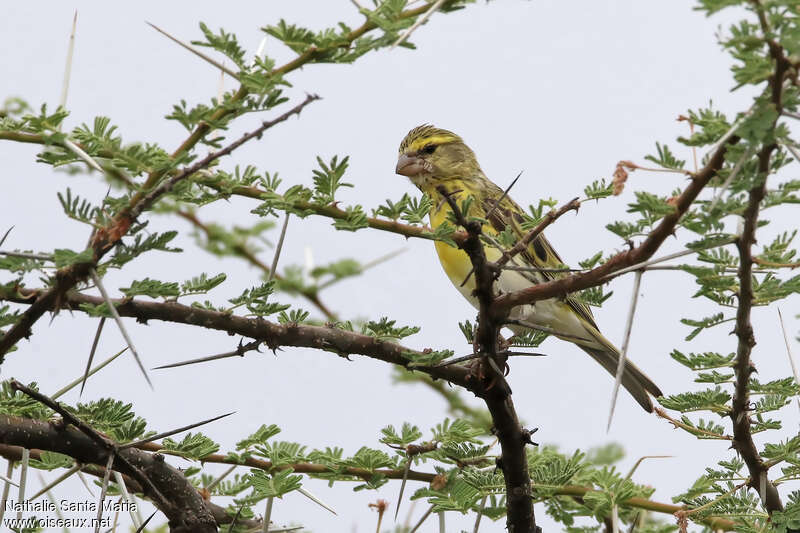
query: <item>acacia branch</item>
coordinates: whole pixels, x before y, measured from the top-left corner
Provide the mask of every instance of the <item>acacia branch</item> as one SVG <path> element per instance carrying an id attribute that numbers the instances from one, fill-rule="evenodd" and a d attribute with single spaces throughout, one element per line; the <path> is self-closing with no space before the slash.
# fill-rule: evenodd
<path id="1" fill-rule="evenodd" d="M 262 135 L 264 131 L 300 112 L 307 105 L 319 97 L 309 94 L 305 100 L 275 119 L 263 122 L 261 126 L 252 132 L 244 135 L 226 147 L 210 154 L 196 163 L 180 171 L 146 193 L 137 193 L 131 200 L 128 206 L 115 215 L 109 223 L 93 233 L 90 243 L 93 253 L 92 261 L 63 267 L 56 272 L 54 285 L 26 310 L 20 318 L 0 340 L 0 357 L 4 354 L 21 339 L 30 335 L 31 327 L 47 310 L 59 311 L 60 303 L 65 293 L 87 278 L 100 259 L 125 236 L 140 214 L 173 188 L 178 182 L 208 166 L 217 159 L 229 154 L 247 141 Z"/>
<path id="2" fill-rule="evenodd" d="M 499 315 L 506 313 L 513 307 L 555 297 L 563 297 L 570 293 L 603 284 L 607 276 L 619 270 L 645 261 L 651 258 L 669 236 L 673 234 L 678 223 L 704 188 L 723 166 L 728 144 L 736 144 L 740 137 L 732 135 L 726 143 L 722 143 L 713 153 L 704 168 L 691 175 L 691 182 L 673 204 L 673 212 L 665 216 L 658 225 L 648 235 L 641 244 L 630 250 L 616 254 L 603 264 L 589 271 L 566 276 L 562 278 L 539 284 L 514 292 L 501 295 L 496 298 L 492 307 L 492 313 Z"/>
<path id="3" fill-rule="evenodd" d="M 275 466 L 270 462 L 248 457 L 242 466 L 262 469 L 270 472 L 290 468 L 297 473 L 322 474 L 332 471 L 328 465 L 309 463 L 297 463 Z M 681 511 L 689 511 L 689 507 L 664 503 L 637 497 L 620 502 L 621 505 L 670 515 Z M 546 487 L 546 491 L 550 494 L 562 496 L 582 497 L 596 489 L 592 487 L 573 485 Z M 716 530 L 733 530 L 735 526 L 734 521 L 709 515 L 698 520 Z M 219 525 L 231 523 L 232 517 L 225 512 L 225 508 L 206 500 L 205 503 Z M 20 461 L 22 446 L 0 444 L 0 456 L 11 461 Z M 105 471 L 104 467 L 96 464 L 83 464 L 80 471 L 102 479 Z M 212 454 L 201 459 L 205 463 L 239 464 L 220 454 Z M 407 478 L 430 483 L 436 475 L 426 473 L 410 470 Z M 375 473 L 394 479 L 402 479 L 404 469 L 377 469 Z M 123 474 L 124 481 L 130 491 L 144 495 L 144 490 L 135 479 Z M 343 472 L 366 480 L 372 475 L 372 471 L 350 467 Z M 56 448 L 30 448 L 30 459 L 41 460 L 43 451 L 56 451 Z M 261 527 L 261 521 L 237 519 L 237 523 L 249 527 Z M 139 449 L 156 452 L 161 448 L 154 443 L 148 443 Z M 34 422 L 37 426 L 46 422 L 23 419 L 27 422 Z"/>
<path id="4" fill-rule="evenodd" d="M 755 243 L 760 205 L 766 194 L 767 180 L 770 170 L 772 155 L 778 145 L 772 141 L 763 146 L 758 154 L 758 178 L 755 185 L 748 191 L 748 203 L 743 214 L 744 222 L 743 231 L 736 244 L 739 255 L 739 268 L 738 273 L 739 285 L 735 332 L 738 340 L 735 365 L 735 385 L 730 416 L 733 426 L 733 447 L 741 456 L 748 468 L 750 479 L 749 486 L 757 491 L 768 514 L 783 510 L 783 505 L 777 489 L 767 476 L 769 467 L 764 463 L 753 440 L 751 431 L 749 383 L 751 375 L 755 369 L 751 361 L 752 349 L 756 343 L 750 319 L 754 296 L 752 279 L 753 262 L 752 247 Z M 770 55 L 774 62 L 775 70 L 769 80 L 770 99 L 779 117 L 782 110 L 783 82 L 791 66 L 781 46 L 770 37 L 771 31 L 762 6 L 758 0 L 753 1 Z M 774 129 L 777 123 L 777 116 L 770 126 Z"/>
<path id="5" fill-rule="evenodd" d="M 143 323 L 154 320 L 198 326 L 263 341 L 271 350 L 284 346 L 304 347 L 330 351 L 339 354 L 359 354 L 407 368 L 412 361 L 411 356 L 422 356 L 426 354 L 398 344 L 362 334 L 326 326 L 314 326 L 290 323 L 278 324 L 259 318 L 247 318 L 223 312 L 197 308 L 175 302 L 157 302 L 128 298 L 111 300 L 121 316 L 132 317 Z M 475 391 L 481 391 L 480 386 L 468 378 L 468 370 L 454 365 L 447 367 L 426 367 L 417 369 L 435 378 L 442 379 Z M 0 300 L 24 304 L 39 301 L 41 294 L 46 293 L 46 289 L 11 288 L 0 286 Z M 74 311 L 84 311 L 80 304 L 88 304 L 92 307 L 101 305 L 106 301 L 102 298 L 70 290 L 63 298 L 63 306 Z"/>
<path id="6" fill-rule="evenodd" d="M 172 533 L 217 532 L 216 522 L 200 495 L 182 473 L 164 461 L 163 456 L 134 449 L 118 450 L 114 458 L 113 469 L 141 482 L 140 474 L 144 474 L 157 490 L 158 494 L 154 494 L 148 483 L 139 485 L 139 489 L 168 517 Z M 83 464 L 106 465 L 109 455 L 108 449 L 71 424 L 48 422 L 0 414 L 0 443 L 30 449 L 46 450 L 68 455 Z"/>
<path id="7" fill-rule="evenodd" d="M 511 390 L 498 366 L 504 366 L 506 361 L 498 356 L 498 338 L 505 316 L 492 315 L 491 309 L 494 298 L 495 271 L 487 260 L 481 240 L 481 223 L 476 221 L 467 221 L 456 201 L 443 185 L 436 189 L 449 205 L 459 225 L 466 229 L 467 237 L 459 246 L 468 254 L 472 264 L 476 286 L 474 293 L 479 303 L 478 325 L 475 335 L 475 353 L 484 353 L 486 365 L 482 365 L 484 373 L 489 376 L 489 383 L 477 395 L 484 400 L 491 415 L 495 433 L 501 446 L 502 456 L 498 463 L 503 472 L 506 490 L 507 528 L 510 533 L 533 533 L 540 530 L 536 525 L 531 492 L 531 484 L 526 451 L 526 444 L 530 443 L 530 432 L 526 432 L 521 426 L 511 397 Z"/>

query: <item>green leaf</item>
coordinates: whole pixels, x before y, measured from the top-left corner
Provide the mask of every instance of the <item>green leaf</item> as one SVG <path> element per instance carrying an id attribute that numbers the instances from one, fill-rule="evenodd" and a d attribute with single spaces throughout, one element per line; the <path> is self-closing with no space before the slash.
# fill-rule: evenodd
<path id="1" fill-rule="evenodd" d="M 186 458 L 199 460 L 218 451 L 220 446 L 201 433 L 194 434 L 190 432 L 179 442 L 166 437 L 162 442 L 162 452 L 181 456 Z"/>
<path id="2" fill-rule="evenodd" d="M 675 170 L 683 170 L 685 166 L 685 161 L 677 159 L 667 145 L 663 145 L 657 142 L 656 141 L 657 155 L 648 155 L 644 158 L 654 163 L 663 168 Z"/>
<path id="3" fill-rule="evenodd" d="M 225 273 L 221 273 L 215 276 L 209 278 L 205 272 L 201 274 L 181 283 L 180 295 L 182 296 L 202 294 L 206 294 L 211 290 L 225 281 L 227 277 Z"/>
<path id="4" fill-rule="evenodd" d="M 341 181 L 344 174 L 348 166 L 348 157 L 344 157 L 340 162 L 335 155 L 331 160 L 329 164 L 325 164 L 321 158 L 317 156 L 317 161 L 320 168 L 313 171 L 314 192 L 312 199 L 314 202 L 327 205 L 335 202 L 335 195 L 338 189 L 342 187 L 353 187 L 352 184 Z"/>
<path id="5" fill-rule="evenodd" d="M 264 445 L 269 439 L 278 434 L 281 430 L 277 425 L 271 424 L 268 426 L 263 424 L 254 433 L 244 439 L 237 442 L 236 447 L 237 450 L 246 450 L 257 444 Z"/>
<path id="6" fill-rule="evenodd" d="M 137 280 L 132 282 L 130 287 L 123 287 L 119 290 L 124 293 L 128 298 L 143 295 L 153 298 L 176 298 L 180 293 L 179 287 L 177 282 L 162 282 L 157 280 L 153 280 L 148 277 L 143 280 Z"/>
<path id="7" fill-rule="evenodd" d="M 276 497 L 280 498 L 287 493 L 297 490 L 302 486 L 302 476 L 294 474 L 291 469 L 280 470 L 269 475 L 261 470 L 255 469 L 251 469 L 248 479 L 250 484 L 259 497 Z"/>
<path id="8" fill-rule="evenodd" d="M 727 414 L 731 409 L 727 404 L 731 399 L 730 394 L 717 387 L 714 389 L 707 389 L 703 391 L 695 392 L 690 392 L 659 398 L 659 403 L 664 407 L 682 412 L 688 412 L 705 410 L 709 410 L 718 414 L 723 415 Z"/>
<path id="9" fill-rule="evenodd" d="M 383 428 L 381 432 L 383 436 L 380 440 L 380 442 L 389 445 L 399 446 L 404 448 L 413 442 L 421 438 L 422 434 L 418 427 L 408 423 L 404 423 L 399 434 L 395 430 L 394 426 L 390 425 Z"/>

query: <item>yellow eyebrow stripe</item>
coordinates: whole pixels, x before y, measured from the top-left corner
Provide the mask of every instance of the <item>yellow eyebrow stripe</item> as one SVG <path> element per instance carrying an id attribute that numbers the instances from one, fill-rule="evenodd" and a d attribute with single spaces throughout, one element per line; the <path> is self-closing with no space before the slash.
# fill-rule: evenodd
<path id="1" fill-rule="evenodd" d="M 410 152 L 417 152 L 426 146 L 430 144 L 438 145 L 456 141 L 460 139 L 456 135 L 450 135 L 440 134 L 431 136 L 423 137 L 414 140 L 406 150 Z"/>

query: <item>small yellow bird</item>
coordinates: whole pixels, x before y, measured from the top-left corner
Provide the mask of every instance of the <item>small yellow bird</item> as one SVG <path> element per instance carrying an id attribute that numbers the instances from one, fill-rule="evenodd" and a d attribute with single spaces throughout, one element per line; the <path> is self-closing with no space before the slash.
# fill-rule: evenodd
<path id="1" fill-rule="evenodd" d="M 396 173 L 408 177 L 416 186 L 433 200 L 429 215 L 431 225 L 434 229 L 447 220 L 450 207 L 437 190 L 440 185 L 461 205 L 471 195 L 474 199 L 468 215 L 489 219 L 484 232 L 490 235 L 500 233 L 510 227 L 517 240 L 526 234 L 522 227 L 523 210 L 483 173 L 473 152 L 457 134 L 429 125 L 422 125 L 411 130 L 400 144 Z M 616 347 L 601 334 L 587 305 L 574 297 L 569 296 L 563 299 L 553 298 L 514 308 L 509 318 L 572 342 L 588 353 L 612 375 L 616 374 L 620 354 Z M 511 259 L 510 264 L 522 267 L 540 267 L 541 271 L 504 270 L 494 285 L 498 294 L 512 292 L 567 275 L 563 272 L 552 272 L 565 265 L 544 236 L 540 235 L 521 253 Z M 448 277 L 473 306 L 478 307 L 478 301 L 473 293 L 475 288 L 474 275 L 464 284 L 473 267 L 466 252 L 436 240 L 435 247 L 440 261 Z M 656 397 L 663 396 L 658 386 L 632 363 L 626 362 L 621 383 L 648 413 L 653 410 L 650 394 Z M 485 246 L 488 261 L 497 261 L 503 254 L 495 246 Z M 526 326 L 511 325 L 510 329 L 516 334 L 524 333 Z"/>

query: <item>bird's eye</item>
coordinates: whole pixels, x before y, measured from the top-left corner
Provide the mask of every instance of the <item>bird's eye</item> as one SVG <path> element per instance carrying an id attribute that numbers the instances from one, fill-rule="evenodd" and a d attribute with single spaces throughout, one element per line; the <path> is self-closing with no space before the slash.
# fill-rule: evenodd
<path id="1" fill-rule="evenodd" d="M 428 144 L 430 145 L 425 146 L 421 151 L 426 154 L 432 154 L 436 150 L 437 146 L 432 144 Z"/>

